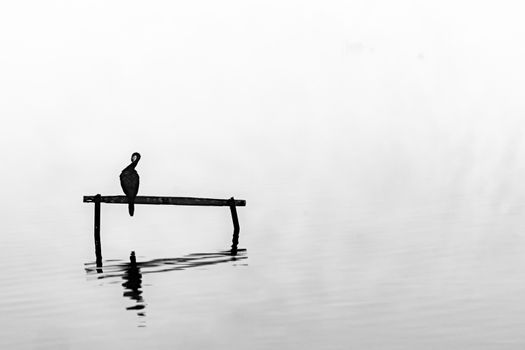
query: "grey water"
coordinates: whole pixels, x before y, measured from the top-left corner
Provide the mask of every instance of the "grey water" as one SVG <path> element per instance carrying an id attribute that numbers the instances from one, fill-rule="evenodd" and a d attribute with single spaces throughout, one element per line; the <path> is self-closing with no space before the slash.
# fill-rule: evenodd
<path id="1" fill-rule="evenodd" d="M 285 2 L 257 4 L 236 1 L 172 3 L 105 2 L 75 3 L 25 1 L 0 4 L 0 150 L 0 349 L 522 349 L 525 343 L 525 181 L 525 155 L 522 84 L 525 78 L 522 13 L 511 6 L 480 4 L 473 10 L 456 2 L 429 4 L 411 2 Z M 93 237 L 93 204 L 82 202 L 82 195 L 122 195 L 118 177 L 134 151 L 143 155 L 137 169 L 141 179 L 139 195 L 245 199 L 248 205 L 238 208 L 240 226 L 239 255 L 229 255 L 233 229 L 228 207 L 137 206 L 131 218 L 125 205 L 101 204 L 102 267 L 96 267 Z M 129 263 L 132 250 L 137 264 Z"/>
<path id="2" fill-rule="evenodd" d="M 247 200 L 247 206 L 238 208 L 241 227 L 239 253 L 235 258 L 228 254 L 233 229 L 228 207 L 137 206 L 134 218 L 129 216 L 125 205 L 102 204 L 101 234 L 104 265 L 100 272 L 95 265 L 93 237 L 93 204 L 82 203 L 83 194 L 119 194 L 118 166 L 96 168 L 91 175 L 72 180 L 78 187 L 66 184 L 66 177 L 47 189 L 39 185 L 53 178 L 28 176 L 36 190 L 21 197 L 9 196 L 9 205 L 4 207 L 1 262 L 1 347 L 22 349 L 155 348 L 269 348 L 342 349 L 351 346 L 370 349 L 442 348 L 487 349 L 518 348 L 525 342 L 522 330 L 525 281 L 524 193 L 518 174 L 523 174 L 523 161 L 508 158 L 504 141 L 490 158 L 467 145 L 459 154 L 447 151 L 443 158 L 458 157 L 457 162 L 438 161 L 439 149 L 429 158 L 405 158 L 415 147 L 373 152 L 362 158 L 334 149 L 340 155 L 334 159 L 315 159 L 312 165 L 290 158 L 290 166 L 275 166 L 262 175 L 260 169 L 225 170 L 216 174 L 227 190 L 216 191 L 208 184 L 211 194 L 223 199 L 232 195 Z M 185 192 L 146 192 L 157 172 L 148 170 L 163 167 L 146 162 L 150 151 L 144 150 L 140 171 L 143 194 L 189 195 Z M 195 190 L 194 195 L 205 195 L 191 175 L 172 172 Z M 136 251 L 137 267 L 129 265 L 129 252 Z M 81 160 L 87 163 L 98 163 L 88 152 Z M 129 155 L 122 153 L 122 159 L 110 161 L 127 165 Z M 511 148 L 522 153 L 522 145 L 514 143 Z M 160 175 L 167 185 L 172 175 Z M 369 156 L 382 164 L 369 165 Z M 258 161 L 275 161 L 258 157 Z"/>

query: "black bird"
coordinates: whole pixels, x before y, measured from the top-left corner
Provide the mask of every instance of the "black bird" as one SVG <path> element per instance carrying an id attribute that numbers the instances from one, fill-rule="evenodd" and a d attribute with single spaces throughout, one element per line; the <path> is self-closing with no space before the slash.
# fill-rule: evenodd
<path id="1" fill-rule="evenodd" d="M 131 164 L 129 165 L 121 172 L 120 177 L 121 186 L 128 199 L 129 207 L 128 206 L 130 216 L 133 216 L 134 212 L 134 204 L 135 198 L 138 192 L 139 186 L 139 176 L 135 169 L 136 166 L 141 157 L 139 153 L 136 152 L 131 155 Z"/>

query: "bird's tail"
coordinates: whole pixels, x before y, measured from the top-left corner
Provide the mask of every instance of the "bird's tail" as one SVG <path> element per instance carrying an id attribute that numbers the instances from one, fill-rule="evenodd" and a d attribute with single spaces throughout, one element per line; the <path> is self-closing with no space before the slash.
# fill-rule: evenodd
<path id="1" fill-rule="evenodd" d="M 128 208 L 130 216 L 133 216 L 134 214 L 134 202 L 130 202 L 128 206 Z"/>

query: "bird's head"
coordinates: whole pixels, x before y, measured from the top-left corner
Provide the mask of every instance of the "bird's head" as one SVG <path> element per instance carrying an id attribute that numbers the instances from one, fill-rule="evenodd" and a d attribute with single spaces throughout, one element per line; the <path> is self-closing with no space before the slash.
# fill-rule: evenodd
<path id="1" fill-rule="evenodd" d="M 132 154 L 131 159 L 132 162 L 137 162 L 139 161 L 141 157 L 139 153 L 137 152 L 136 152 Z"/>

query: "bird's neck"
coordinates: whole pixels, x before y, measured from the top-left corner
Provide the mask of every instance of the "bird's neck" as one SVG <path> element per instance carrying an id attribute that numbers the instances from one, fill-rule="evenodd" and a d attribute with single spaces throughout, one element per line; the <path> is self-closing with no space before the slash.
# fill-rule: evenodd
<path id="1" fill-rule="evenodd" d="M 135 161 L 133 162 L 124 169 L 126 170 L 134 170 L 138 162 L 139 161 Z"/>

